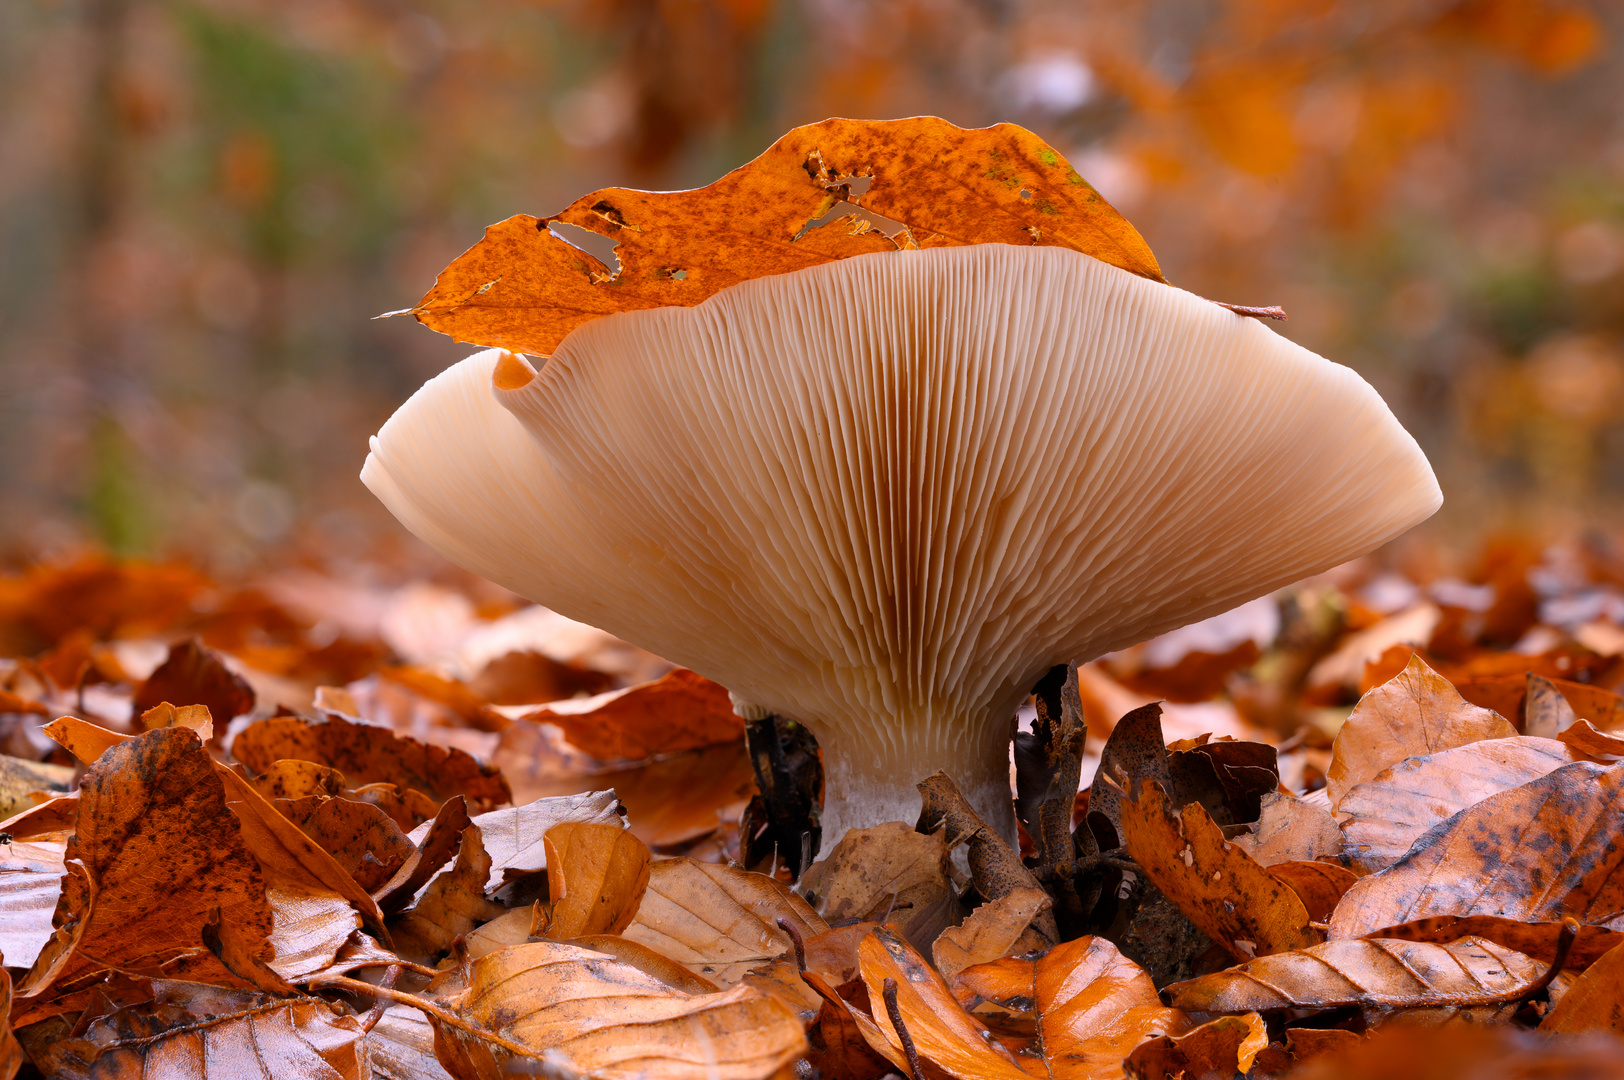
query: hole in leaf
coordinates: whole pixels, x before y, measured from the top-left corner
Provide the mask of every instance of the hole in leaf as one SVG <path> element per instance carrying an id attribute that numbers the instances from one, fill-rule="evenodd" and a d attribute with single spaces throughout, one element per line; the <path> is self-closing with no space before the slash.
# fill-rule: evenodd
<path id="1" fill-rule="evenodd" d="M 869 190 L 873 182 L 873 177 L 868 175 L 851 177 L 845 183 L 852 196 L 861 196 Z"/>
<path id="2" fill-rule="evenodd" d="M 599 261 L 610 269 L 609 280 L 613 280 L 620 275 L 622 264 L 616 253 L 619 242 L 582 227 L 567 222 L 548 222 L 548 231 L 558 239 Z"/>
<path id="3" fill-rule="evenodd" d="M 1031 190 L 1023 188 L 1019 193 L 1020 198 L 1029 200 L 1032 196 Z"/>
<path id="4" fill-rule="evenodd" d="M 823 215 L 809 220 L 792 240 L 798 240 L 811 231 L 848 218 L 852 219 L 851 232 L 855 235 L 872 230 L 880 232 L 900 247 L 910 246 L 897 238 L 902 237 L 911 242 L 911 233 L 907 224 L 883 216 L 845 200 L 838 202 Z"/>
<path id="5" fill-rule="evenodd" d="M 671 280 L 682 281 L 687 279 L 688 275 L 688 271 L 682 268 L 663 267 L 655 269 L 654 273 L 656 278 L 662 280 Z"/>

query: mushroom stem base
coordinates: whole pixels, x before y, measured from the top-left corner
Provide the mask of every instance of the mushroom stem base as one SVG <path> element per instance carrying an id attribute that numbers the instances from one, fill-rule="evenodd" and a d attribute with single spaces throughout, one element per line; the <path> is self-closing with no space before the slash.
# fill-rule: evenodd
<path id="1" fill-rule="evenodd" d="M 823 743 L 824 797 L 821 819 L 822 839 L 817 858 L 825 858 L 849 830 L 866 828 L 889 821 L 917 822 L 923 801 L 915 785 L 939 770 L 946 773 L 991 828 L 1014 844 L 1016 837 L 1007 741 L 973 758 L 962 757 L 962 749 L 946 752 L 918 751 L 903 764 L 874 754 L 863 747 L 829 746 L 830 740 Z"/>

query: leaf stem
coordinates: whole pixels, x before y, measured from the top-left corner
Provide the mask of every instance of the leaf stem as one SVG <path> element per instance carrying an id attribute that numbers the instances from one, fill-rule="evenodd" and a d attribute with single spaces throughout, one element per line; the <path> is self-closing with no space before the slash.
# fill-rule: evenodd
<path id="1" fill-rule="evenodd" d="M 308 981 L 310 988 L 331 987 L 375 997 L 383 997 L 419 1010 L 444 1024 L 520 1056 L 536 1058 L 541 1056 L 536 1050 L 505 1038 L 462 1019 L 454 1013 L 435 1003 L 405 992 L 372 984 L 345 976 L 321 974 Z"/>

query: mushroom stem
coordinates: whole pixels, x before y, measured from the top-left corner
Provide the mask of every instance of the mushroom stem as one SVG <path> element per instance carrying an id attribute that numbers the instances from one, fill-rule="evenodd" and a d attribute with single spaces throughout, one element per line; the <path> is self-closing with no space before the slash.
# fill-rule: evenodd
<path id="1" fill-rule="evenodd" d="M 979 739 L 949 742 L 934 732 L 882 746 L 854 737 L 848 732 L 831 732 L 814 723 L 808 725 L 819 740 L 824 771 L 824 796 L 821 816 L 822 844 L 817 858 L 825 858 L 850 829 L 859 829 L 890 821 L 917 822 L 923 802 L 915 784 L 940 770 L 948 774 L 989 826 L 1013 843 L 1016 836 L 1008 753 L 1014 720 L 1001 725 L 991 723 Z"/>

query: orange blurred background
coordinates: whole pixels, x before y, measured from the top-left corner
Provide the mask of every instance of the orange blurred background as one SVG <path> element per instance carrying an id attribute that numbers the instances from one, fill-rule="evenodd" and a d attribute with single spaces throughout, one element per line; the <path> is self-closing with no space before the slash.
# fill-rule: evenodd
<path id="1" fill-rule="evenodd" d="M 965 126 L 1018 121 L 1051 142 L 1142 230 L 1173 283 L 1218 300 L 1287 308 L 1281 332 L 1364 373 L 1428 450 L 1447 496 L 1432 536 L 1465 544 L 1507 526 L 1539 534 L 1624 524 L 1624 5 L 1600 0 L 1159 0 L 1082 3 L 1042 0 L 11 0 L 0 7 L 0 546 L 10 562 L 97 544 L 127 553 L 188 555 L 225 572 L 298 551 L 357 559 L 412 545 L 356 480 L 369 435 L 417 385 L 468 351 L 405 318 L 370 318 L 412 304 L 484 225 L 519 211 L 547 215 L 596 186 L 698 187 L 754 156 L 790 127 L 836 115 L 874 118 L 933 113 Z"/>

